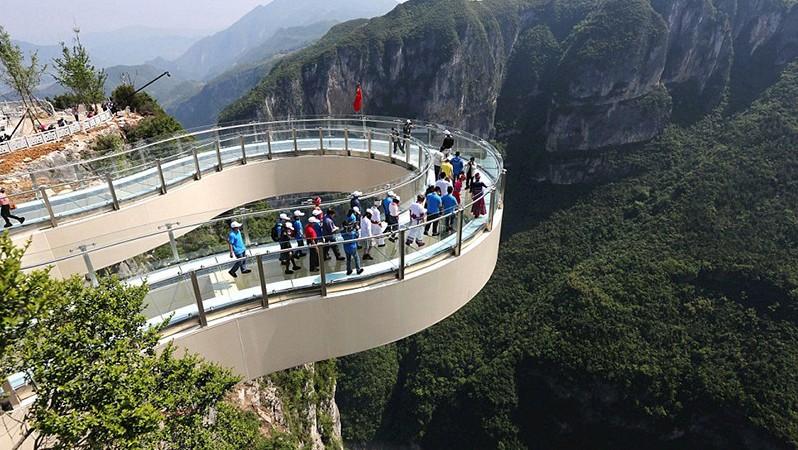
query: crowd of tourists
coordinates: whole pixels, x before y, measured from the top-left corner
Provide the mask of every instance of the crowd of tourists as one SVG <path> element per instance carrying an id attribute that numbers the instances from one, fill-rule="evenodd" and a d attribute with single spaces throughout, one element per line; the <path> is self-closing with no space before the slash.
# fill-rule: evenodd
<path id="1" fill-rule="evenodd" d="M 399 238 L 399 218 L 402 213 L 401 199 L 394 191 L 389 191 L 384 198 L 366 202 L 361 191 L 351 192 L 348 212 L 339 223 L 335 209 L 329 207 L 326 211 L 321 207 L 322 199 L 318 196 L 313 199 L 313 207 L 306 221 L 304 212 L 297 210 L 292 213 L 281 213 L 271 230 L 271 238 L 279 244 L 282 251 L 279 259 L 286 275 L 300 269 L 299 260 L 305 256 L 309 257 L 308 271 L 317 273 L 320 269 L 319 252 L 312 249 L 305 253 L 306 246 L 321 245 L 323 260 L 346 261 L 346 275 L 361 274 L 364 270 L 360 260 L 373 260 L 372 249 L 385 247 L 387 241 L 396 242 Z M 470 193 L 473 200 L 471 211 L 475 219 L 487 213 L 484 197 L 487 186 L 481 178 L 474 156 L 467 160 L 457 151 L 453 151 L 454 139 L 451 133 L 446 129 L 441 147 L 430 152 L 436 182 L 428 186 L 424 194 L 418 194 L 408 209 L 410 219 L 404 245 L 424 247 L 424 236 L 435 236 L 455 230 L 455 211 L 462 207 L 464 190 Z M 233 220 L 228 238 L 230 246 L 230 257 L 237 260 L 228 273 L 235 278 L 239 269 L 244 273 L 251 273 L 246 264 L 246 248 L 240 230 L 242 223 Z M 392 129 L 394 153 L 405 151 L 412 128 L 412 122 L 407 120 L 401 140 L 396 129 Z M 339 234 L 344 241 L 342 254 L 336 239 Z M 299 250 L 293 251 L 293 241 Z M 445 216 L 442 224 L 440 218 Z"/>

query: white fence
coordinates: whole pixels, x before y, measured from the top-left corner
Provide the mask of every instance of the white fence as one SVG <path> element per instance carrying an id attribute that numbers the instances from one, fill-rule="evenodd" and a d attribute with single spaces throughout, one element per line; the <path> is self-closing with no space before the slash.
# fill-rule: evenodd
<path id="1" fill-rule="evenodd" d="M 58 141 L 65 137 L 82 131 L 86 131 L 94 127 L 111 119 L 114 115 L 109 111 L 104 111 L 93 117 L 61 127 L 27 136 L 25 136 L 0 143 L 0 154 L 4 154 L 44 144 Z"/>

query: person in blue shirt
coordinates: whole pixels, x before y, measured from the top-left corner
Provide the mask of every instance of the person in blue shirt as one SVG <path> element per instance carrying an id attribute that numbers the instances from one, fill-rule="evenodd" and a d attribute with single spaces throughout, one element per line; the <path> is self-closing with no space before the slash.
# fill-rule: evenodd
<path id="1" fill-rule="evenodd" d="M 460 157 L 460 153 L 458 150 L 453 158 L 449 161 L 453 168 L 453 176 L 452 180 L 457 180 L 462 172 L 464 167 L 464 162 Z"/>
<path id="2" fill-rule="evenodd" d="M 293 212 L 294 216 L 293 224 L 294 230 L 294 235 L 300 250 L 296 251 L 294 256 L 298 258 L 305 256 L 306 253 L 300 249 L 305 246 L 304 239 L 304 228 L 302 224 L 301 219 L 304 215 L 301 211 L 297 210 Z"/>
<path id="3" fill-rule="evenodd" d="M 440 196 L 441 192 L 440 188 L 436 186 L 433 191 L 426 195 L 427 223 L 424 230 L 424 235 L 429 235 L 428 233 L 431 225 L 432 229 L 432 236 L 436 236 L 439 234 L 438 227 L 439 221 L 435 220 L 441 215 L 442 200 Z"/>
<path id="4" fill-rule="evenodd" d="M 237 258 L 236 262 L 228 273 L 234 278 L 236 278 L 238 269 L 240 268 L 243 275 L 249 273 L 252 271 L 247 269 L 245 256 L 246 248 L 240 232 L 241 223 L 234 221 L 231 224 L 231 230 L 228 236 L 228 240 L 231 258 Z"/>
<path id="5" fill-rule="evenodd" d="M 390 206 L 393 201 L 393 198 L 397 196 L 396 195 L 393 191 L 389 191 L 386 196 L 386 198 L 382 200 L 383 211 L 386 218 L 390 215 Z"/>
<path id="6" fill-rule="evenodd" d="M 347 275 L 351 275 L 353 271 L 352 268 L 352 260 L 354 260 L 355 267 L 359 276 L 364 270 L 361 266 L 360 258 L 357 252 L 357 241 L 349 241 L 358 238 L 357 229 L 354 224 L 357 220 L 355 214 L 350 214 L 347 218 L 348 224 L 352 224 L 354 225 L 345 225 L 344 229 L 341 233 L 342 237 L 346 241 L 343 245 L 346 258 Z"/>
<path id="7" fill-rule="evenodd" d="M 453 187 L 449 186 L 447 189 L 447 194 L 442 197 L 443 213 L 445 215 L 450 215 L 445 218 L 446 226 L 446 231 L 452 231 L 455 217 L 454 213 L 457 207 L 458 203 L 457 199 L 453 196 Z"/>

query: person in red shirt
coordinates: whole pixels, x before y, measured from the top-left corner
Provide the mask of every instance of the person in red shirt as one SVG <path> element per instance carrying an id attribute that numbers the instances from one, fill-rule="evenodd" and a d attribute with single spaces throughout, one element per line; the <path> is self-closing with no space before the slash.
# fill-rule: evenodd
<path id="1" fill-rule="evenodd" d="M 308 223 L 305 227 L 305 237 L 308 246 L 315 245 L 317 242 L 317 236 L 315 225 L 320 222 L 315 216 L 311 216 L 308 220 Z M 309 269 L 311 272 L 315 272 L 319 271 L 319 256 L 316 248 L 311 248 L 309 251 L 310 258 Z"/>

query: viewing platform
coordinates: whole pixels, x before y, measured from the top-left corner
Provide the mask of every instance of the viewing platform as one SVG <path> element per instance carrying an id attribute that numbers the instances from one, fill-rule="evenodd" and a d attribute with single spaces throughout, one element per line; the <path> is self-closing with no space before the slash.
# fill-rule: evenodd
<path id="1" fill-rule="evenodd" d="M 440 147 L 444 126 L 417 121 L 403 152 L 395 153 L 391 128 L 401 131 L 404 120 L 384 117 L 321 117 L 210 128 L 139 145 L 111 155 L 31 174 L 40 181 L 39 197 L 11 194 L 19 215 L 27 217 L 23 228 L 14 227 L 13 238 L 16 243 L 32 242 L 23 260 L 24 271 L 52 266 L 52 277 L 83 276 L 94 284 L 99 276 L 116 275 L 129 284 L 149 283 L 148 305 L 143 312 L 151 324 L 168 322 L 163 338 L 251 379 L 305 363 L 347 355 L 396 341 L 429 327 L 457 311 L 478 293 L 493 273 L 499 248 L 504 184 L 503 159 L 493 146 L 476 136 L 450 128 L 455 139 L 454 149 L 466 160 L 473 156 L 486 187 L 482 195 L 488 212 L 476 218 L 470 211 L 475 200 L 463 190 L 459 209 L 436 220 L 444 231 L 447 219 L 453 219 L 453 228 L 434 236 L 424 236 L 426 245 L 404 245 L 408 232 L 421 225 L 410 225 L 407 208 L 434 181 L 430 152 Z M 308 271 L 308 255 L 297 261 L 302 268 L 286 275 L 278 260 L 283 251 L 268 234 L 279 213 L 301 210 L 305 224 L 313 205 L 301 200 L 320 194 L 323 210 L 336 209 L 338 226 L 349 208 L 349 193 L 357 189 L 364 209 L 385 198 L 388 190 L 400 195 L 402 212 L 395 242 L 388 240 L 391 231 L 383 227 L 384 246 L 374 247 L 371 260 L 363 260 L 364 273 L 347 275 L 344 261 L 322 259 L 319 273 Z M 230 258 L 225 239 L 232 220 L 241 221 L 250 272 L 234 278 L 228 273 L 235 260 Z M 322 245 L 301 247 L 293 240 L 291 251 L 322 252 Z M 55 195 L 47 192 L 68 184 L 71 191 Z M 344 241 L 338 234 L 336 246 Z"/>

